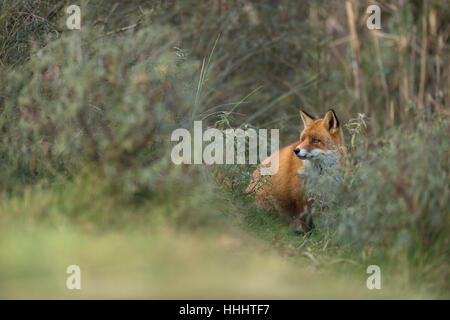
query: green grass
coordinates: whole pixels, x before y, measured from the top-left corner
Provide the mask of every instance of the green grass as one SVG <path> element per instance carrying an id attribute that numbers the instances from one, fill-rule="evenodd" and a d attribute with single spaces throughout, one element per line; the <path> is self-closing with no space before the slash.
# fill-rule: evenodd
<path id="1" fill-rule="evenodd" d="M 251 214 L 243 213 L 246 207 L 227 201 L 225 215 L 217 221 L 211 221 L 199 227 L 178 225 L 166 216 L 164 207 L 159 207 L 149 201 L 144 201 L 138 209 L 117 205 L 117 200 L 106 196 L 98 197 L 99 183 L 68 183 L 62 188 L 54 187 L 43 189 L 37 186 L 26 190 L 24 194 L 3 198 L 0 213 L 2 224 L 0 235 L 0 297 L 9 299 L 24 298 L 75 298 L 268 298 L 272 299 L 337 298 L 434 298 L 434 294 L 415 288 L 403 287 L 401 280 L 391 275 L 383 268 L 383 286 L 381 291 L 371 291 L 366 288 L 365 260 L 354 261 L 345 248 L 327 245 L 327 236 L 317 233 L 309 238 L 295 236 L 275 218 L 250 209 Z M 82 274 L 82 290 L 70 291 L 65 286 L 67 265 L 79 264 Z"/>

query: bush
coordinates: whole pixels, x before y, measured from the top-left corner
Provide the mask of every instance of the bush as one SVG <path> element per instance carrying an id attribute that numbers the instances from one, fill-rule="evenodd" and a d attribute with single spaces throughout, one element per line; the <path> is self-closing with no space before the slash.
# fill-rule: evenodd
<path id="1" fill-rule="evenodd" d="M 47 40 L 53 40 L 57 38 L 59 34 L 58 30 L 52 22 L 56 14 L 63 5 L 65 1 L 60 1 L 56 6 L 49 0 L 10 0 L 0 2 L 0 66 L 7 65 L 18 65 L 26 61 L 29 57 L 32 44 L 44 45 Z"/>
<path id="2" fill-rule="evenodd" d="M 450 147 L 448 137 L 450 122 L 446 119 L 432 123 L 419 123 L 414 131 L 408 133 L 392 129 L 380 140 L 370 144 L 368 152 L 363 160 L 359 162 L 354 172 L 348 174 L 343 183 L 344 188 L 336 197 L 341 198 L 342 192 L 352 200 L 344 207 L 340 232 L 360 241 L 401 246 L 402 250 L 421 248 L 426 251 L 435 248 L 444 253 L 446 241 L 436 241 L 449 231 L 450 194 L 449 185 L 449 164 L 448 159 Z"/>
<path id="3" fill-rule="evenodd" d="M 0 88 L 3 97 L 1 126 L 3 133 L 0 148 L 3 159 L 1 166 L 3 174 L 11 178 L 19 176 L 28 179 L 50 178 L 58 174 L 70 175 L 88 164 L 97 163 L 106 175 L 112 177 L 127 190 L 134 192 L 144 186 L 150 187 L 160 177 L 168 164 L 160 163 L 161 158 L 167 159 L 170 132 L 181 125 L 190 125 L 182 122 L 193 102 L 191 93 L 186 87 L 191 85 L 196 65 L 179 57 L 174 49 L 167 44 L 167 39 L 176 35 L 174 31 L 166 28 L 152 26 L 134 33 L 132 37 L 125 35 L 95 39 L 95 34 L 69 34 L 43 48 L 24 67 L 3 74 Z M 9 183 L 8 178 L 1 181 L 4 186 Z"/>
<path id="4" fill-rule="evenodd" d="M 354 129 L 364 127 L 356 122 L 350 127 L 356 138 L 352 139 L 353 147 L 345 158 L 339 170 L 332 168 L 320 176 L 315 172 L 305 172 L 306 186 L 313 204 L 312 212 L 319 229 L 332 231 L 335 235 L 334 240 L 341 244 L 351 243 L 353 247 L 363 249 L 369 246 L 375 246 L 397 260 L 406 253 L 410 263 L 419 256 L 421 263 L 432 263 L 438 260 L 448 261 L 448 248 L 450 240 L 450 187 L 450 169 L 449 156 L 450 144 L 448 137 L 450 122 L 447 118 L 425 119 L 411 115 L 411 121 L 416 121 L 413 131 L 402 128 L 389 130 L 383 135 L 377 138 L 361 135 Z M 444 278 L 448 276 L 448 269 L 441 265 L 445 270 Z"/>

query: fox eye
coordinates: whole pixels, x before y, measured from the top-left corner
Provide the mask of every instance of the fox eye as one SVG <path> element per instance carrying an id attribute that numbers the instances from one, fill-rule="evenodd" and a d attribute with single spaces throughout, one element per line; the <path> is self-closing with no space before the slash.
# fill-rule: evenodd
<path id="1" fill-rule="evenodd" d="M 322 142 L 318 139 L 312 138 L 311 141 L 311 143 L 319 143 Z"/>
<path id="2" fill-rule="evenodd" d="M 301 137 L 301 140 L 299 141 L 303 142 L 305 139 L 305 137 Z"/>

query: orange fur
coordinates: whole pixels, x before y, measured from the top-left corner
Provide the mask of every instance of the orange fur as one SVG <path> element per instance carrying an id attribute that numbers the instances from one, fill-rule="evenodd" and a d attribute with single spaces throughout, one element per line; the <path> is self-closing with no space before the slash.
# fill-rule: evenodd
<path id="1" fill-rule="evenodd" d="M 299 175 L 299 171 L 305 166 L 305 161 L 300 159 L 294 151 L 297 148 L 301 149 L 307 155 L 314 150 L 316 152 L 332 150 L 339 146 L 344 146 L 344 141 L 343 132 L 335 113 L 333 110 L 329 110 L 323 119 L 314 119 L 305 112 L 301 112 L 301 116 L 305 127 L 301 133 L 299 141 L 293 143 L 281 149 L 264 160 L 253 173 L 252 178 L 246 192 L 255 194 L 256 205 L 262 209 L 270 211 L 274 210 L 278 212 L 281 218 L 286 222 L 302 229 L 305 232 L 309 231 L 310 227 L 305 216 L 300 215 L 308 204 L 304 192 L 301 191 L 302 181 Z M 260 166 L 268 166 L 273 159 L 278 154 L 279 167 L 276 174 L 269 176 L 261 176 L 260 171 Z"/>

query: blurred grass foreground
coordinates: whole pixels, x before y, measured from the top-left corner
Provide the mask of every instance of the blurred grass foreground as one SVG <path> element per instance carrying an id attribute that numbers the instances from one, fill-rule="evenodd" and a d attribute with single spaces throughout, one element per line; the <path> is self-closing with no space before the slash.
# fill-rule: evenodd
<path id="1" fill-rule="evenodd" d="M 68 1 L 0 0 L 0 298 L 265 298 L 269 299 L 342 298 L 448 298 L 450 294 L 449 242 L 450 212 L 449 32 L 450 8 L 449 1 L 289 1 L 218 0 L 202 1 L 81 1 L 81 30 L 68 30 L 66 25 Z M 332 174 L 305 178 L 316 228 L 311 236 L 297 236 L 272 213 L 260 212 L 243 194 L 254 165 L 201 166 L 172 164 L 170 157 L 172 131 L 178 128 L 191 128 L 194 120 L 203 120 L 203 128 L 280 128 L 280 146 L 296 141 L 301 130 L 299 108 L 319 116 L 332 105 L 345 128 L 348 150 L 341 169 L 342 179 L 334 180 Z M 381 9 L 382 30 L 368 30 L 366 8 L 375 2 Z M 366 285 L 368 265 L 379 265 L 382 275 L 382 290 L 369 290 Z M 66 267 L 77 264 L 81 270 L 81 290 L 66 289 Z"/>

